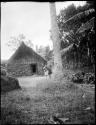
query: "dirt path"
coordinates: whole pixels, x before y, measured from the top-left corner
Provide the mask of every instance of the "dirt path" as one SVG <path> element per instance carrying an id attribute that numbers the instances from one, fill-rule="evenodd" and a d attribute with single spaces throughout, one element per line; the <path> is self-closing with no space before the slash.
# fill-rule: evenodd
<path id="1" fill-rule="evenodd" d="M 56 82 L 57 81 L 53 81 L 51 77 L 51 80 L 48 75 L 47 77 L 45 76 L 33 76 L 35 77 L 31 76 L 26 76 L 28 77 L 22 77 L 18 78 L 20 86 L 26 88 L 30 88 L 31 90 L 31 88 L 40 86 L 41 89 L 41 86 L 44 87 L 51 83 L 52 84 Z M 77 84 L 77 86 L 81 88 L 83 91 L 83 89 L 87 92 L 93 93 L 94 88 L 92 88 L 93 86 L 91 88 L 91 85 L 83 84 L 85 85 L 81 84 Z M 63 81 L 66 82 L 66 79 Z"/>
<path id="2" fill-rule="evenodd" d="M 22 77 L 18 78 L 20 85 L 24 87 L 35 87 L 39 84 L 44 84 L 49 83 L 54 81 L 51 79 L 47 76 L 48 77 L 42 76 L 37 76 L 35 77 L 29 76 L 27 77 Z"/>

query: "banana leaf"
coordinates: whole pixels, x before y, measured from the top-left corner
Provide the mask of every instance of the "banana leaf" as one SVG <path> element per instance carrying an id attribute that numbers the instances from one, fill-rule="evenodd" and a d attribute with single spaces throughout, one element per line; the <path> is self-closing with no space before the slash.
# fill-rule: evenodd
<path id="1" fill-rule="evenodd" d="M 84 24 L 78 29 L 76 33 L 80 33 L 84 32 L 84 31 L 92 28 L 93 26 L 94 28 L 95 18 L 94 16 L 93 18 L 92 18 Z"/>
<path id="2" fill-rule="evenodd" d="M 91 9 L 87 10 L 83 12 L 81 12 L 68 19 L 67 21 L 63 22 L 62 23 L 63 27 L 61 27 L 65 30 L 63 31 L 67 31 L 68 29 L 68 31 L 72 29 L 72 28 L 77 30 L 81 25 L 82 23 L 86 23 L 86 21 L 92 19 L 90 18 L 95 17 L 95 9 Z M 75 25 L 74 26 L 74 24 L 75 24 Z"/>

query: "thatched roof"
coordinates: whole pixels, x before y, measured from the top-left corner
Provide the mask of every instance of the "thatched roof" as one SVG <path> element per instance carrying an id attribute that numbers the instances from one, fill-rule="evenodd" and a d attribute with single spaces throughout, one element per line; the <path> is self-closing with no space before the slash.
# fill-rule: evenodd
<path id="1" fill-rule="evenodd" d="M 26 60 L 30 58 L 34 58 L 34 57 L 39 59 L 40 60 L 44 62 L 47 62 L 39 55 L 31 48 L 26 45 L 25 44 L 23 41 L 19 47 L 11 57 L 8 61 L 8 63 L 14 62 L 15 61 L 23 59 L 27 59 Z"/>

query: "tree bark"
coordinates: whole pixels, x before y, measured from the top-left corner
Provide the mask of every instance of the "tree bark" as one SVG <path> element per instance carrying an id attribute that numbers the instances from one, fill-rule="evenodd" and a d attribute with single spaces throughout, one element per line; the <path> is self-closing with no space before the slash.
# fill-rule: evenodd
<path id="1" fill-rule="evenodd" d="M 63 70 L 62 61 L 60 49 L 60 42 L 59 33 L 59 29 L 57 24 L 56 11 L 55 3 L 49 3 L 50 10 L 51 24 L 52 38 L 53 43 L 54 57 L 54 64 L 53 75 L 55 78 L 59 78 L 59 80 L 62 76 L 63 78 Z"/>

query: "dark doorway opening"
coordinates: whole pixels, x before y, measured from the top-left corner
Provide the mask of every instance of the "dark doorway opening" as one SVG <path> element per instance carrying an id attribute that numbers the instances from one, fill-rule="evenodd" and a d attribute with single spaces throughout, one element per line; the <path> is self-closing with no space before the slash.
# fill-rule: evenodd
<path id="1" fill-rule="evenodd" d="M 30 64 L 31 68 L 32 75 L 33 73 L 34 75 L 37 71 L 37 65 L 35 64 Z"/>

